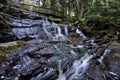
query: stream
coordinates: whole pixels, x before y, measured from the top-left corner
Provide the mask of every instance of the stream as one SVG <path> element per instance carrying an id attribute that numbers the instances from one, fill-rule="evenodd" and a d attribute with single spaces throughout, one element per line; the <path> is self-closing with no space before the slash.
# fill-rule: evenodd
<path id="1" fill-rule="evenodd" d="M 27 42 L 22 46 L 20 47 L 10 55 L 6 57 L 4 61 L 0 63 L 0 80 L 120 80 L 120 68 L 119 61 L 120 63 L 120 58 L 115 59 L 117 63 L 114 65 L 112 63 L 113 58 L 108 57 L 108 55 L 112 55 L 112 49 L 108 48 L 108 46 L 109 42 L 102 45 L 98 45 L 99 41 L 100 43 L 101 41 L 95 39 L 91 39 L 86 36 L 81 30 L 76 27 L 69 24 L 56 23 L 53 21 L 49 21 L 46 17 L 39 15 L 36 13 L 29 12 L 29 16 L 33 17 L 31 18 L 27 17 L 25 18 L 18 18 L 14 19 L 10 18 L 11 19 L 7 21 L 11 28 L 13 33 L 9 32 L 7 34 L 16 36 L 18 40 L 24 40 Z M 114 69 L 117 68 L 118 70 Z"/>

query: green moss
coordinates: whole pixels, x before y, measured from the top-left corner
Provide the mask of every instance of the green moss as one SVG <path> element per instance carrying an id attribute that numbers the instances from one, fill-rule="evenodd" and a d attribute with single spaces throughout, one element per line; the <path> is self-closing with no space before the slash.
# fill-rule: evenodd
<path id="1" fill-rule="evenodd" d="M 4 56 L 0 56 L 0 62 L 1 62 L 6 58 Z"/>
<path id="2" fill-rule="evenodd" d="M 0 52 L 3 52 L 8 53 L 17 49 L 25 43 L 26 42 L 20 41 L 16 42 L 18 44 L 14 45 L 5 47 L 6 46 L 0 46 Z"/>
<path id="3" fill-rule="evenodd" d="M 107 33 L 109 34 L 105 35 L 104 39 L 108 40 L 112 40 L 114 35 L 112 34 Z"/>
<path id="4" fill-rule="evenodd" d="M 7 53 L 17 49 L 19 47 L 16 45 L 14 46 L 4 47 L 0 47 L 0 52 L 7 52 Z"/>
<path id="5" fill-rule="evenodd" d="M 19 46 L 21 46 L 26 43 L 23 41 L 18 41 L 17 44 Z"/>
<path id="6" fill-rule="evenodd" d="M 5 54 L 8 54 L 12 52 L 13 51 L 14 51 L 24 44 L 26 42 L 20 41 L 16 41 L 18 42 L 14 42 L 13 45 L 9 45 L 9 42 L 8 44 L 4 44 L 1 46 L 0 47 L 0 62 L 2 62 L 5 58 L 4 54 L 3 56 L 2 57 L 3 52 Z M 4 45 L 8 45 L 9 46 L 4 46 Z"/>

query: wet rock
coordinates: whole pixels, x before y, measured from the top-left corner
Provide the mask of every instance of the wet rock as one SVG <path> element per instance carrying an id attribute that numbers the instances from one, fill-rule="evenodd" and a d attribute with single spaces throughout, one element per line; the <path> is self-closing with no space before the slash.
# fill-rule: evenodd
<path id="1" fill-rule="evenodd" d="M 52 56 L 52 52 L 49 50 L 41 50 L 36 52 L 32 55 L 35 55 L 37 58 L 37 56 L 48 57 Z"/>
<path id="2" fill-rule="evenodd" d="M 118 53 L 114 54 L 110 54 L 109 56 L 106 56 L 105 60 L 104 58 L 104 63 L 107 65 L 109 72 L 113 72 L 113 75 L 112 73 L 110 74 L 114 76 L 115 74 L 117 78 L 120 78 L 119 74 L 120 76 L 120 64 L 119 66 L 120 60 L 120 54 Z"/>
<path id="3" fill-rule="evenodd" d="M 0 4 L 1 3 L 6 5 L 7 4 L 7 0 L 0 0 Z"/>
<path id="4" fill-rule="evenodd" d="M 82 42 L 83 40 L 83 38 L 79 36 L 79 34 L 70 33 L 72 34 L 68 35 L 68 39 L 74 44 L 78 44 Z"/>
<path id="5" fill-rule="evenodd" d="M 0 36 L 0 42 L 3 43 L 13 41 L 17 40 L 16 39 L 14 35 L 9 35 L 5 36 Z"/>
<path id="6" fill-rule="evenodd" d="M 99 47 L 98 50 L 94 53 L 98 59 L 99 57 L 100 59 L 101 55 L 102 57 L 105 50 L 105 48 Z"/>
<path id="7" fill-rule="evenodd" d="M 105 80 L 103 74 L 104 76 L 104 72 L 102 70 L 100 65 L 97 64 L 100 62 L 94 61 L 93 61 L 90 68 L 86 74 L 88 77 L 89 78 L 93 79 L 94 80 Z"/>
<path id="8" fill-rule="evenodd" d="M 99 45 L 106 44 L 110 42 L 110 40 L 102 40 L 102 41 L 97 44 Z"/>
<path id="9" fill-rule="evenodd" d="M 0 46 L 0 52 L 4 52 L 9 53 L 12 51 L 16 50 L 17 49 L 26 42 L 22 41 L 15 41 L 13 42 L 1 43 Z"/>

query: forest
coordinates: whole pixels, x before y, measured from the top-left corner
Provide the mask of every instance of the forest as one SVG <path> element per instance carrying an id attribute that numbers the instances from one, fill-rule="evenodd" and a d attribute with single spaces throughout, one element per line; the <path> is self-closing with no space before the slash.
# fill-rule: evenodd
<path id="1" fill-rule="evenodd" d="M 120 0 L 0 0 L 0 80 L 120 80 Z"/>

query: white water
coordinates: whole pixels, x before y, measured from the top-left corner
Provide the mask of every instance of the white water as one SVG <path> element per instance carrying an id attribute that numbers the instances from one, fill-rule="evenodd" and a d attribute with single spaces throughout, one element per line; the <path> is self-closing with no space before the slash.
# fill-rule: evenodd
<path id="1" fill-rule="evenodd" d="M 62 53 L 62 51 L 55 45 L 54 44 L 55 49 L 59 52 L 57 53 Z"/>
<path id="2" fill-rule="evenodd" d="M 47 17 L 44 21 L 43 19 L 43 29 L 47 35 L 49 39 L 53 39 L 53 37 L 51 33 L 50 32 L 49 33 L 47 29 L 51 27 L 51 25 L 49 21 L 48 22 Z"/>
<path id="3" fill-rule="evenodd" d="M 77 45 L 77 48 L 83 49 L 85 46 L 83 45 Z"/>
<path id="4" fill-rule="evenodd" d="M 53 38 L 54 41 L 65 41 L 66 39 L 66 38 L 62 33 L 60 25 L 53 22 L 52 23 L 51 28 L 55 29 L 54 30 L 54 34 L 51 35 L 54 35 Z"/>
<path id="5" fill-rule="evenodd" d="M 113 72 L 108 72 L 111 74 L 119 77 L 119 75 Z"/>
<path id="6" fill-rule="evenodd" d="M 61 28 L 59 27 L 57 27 L 57 30 L 58 32 L 54 38 L 54 40 L 61 41 L 65 41 L 66 40 L 65 36 L 61 33 Z"/>
<path id="7" fill-rule="evenodd" d="M 60 36 L 62 35 L 61 30 L 61 28 L 59 27 L 57 27 L 59 37 Z"/>
<path id="8" fill-rule="evenodd" d="M 41 21 L 43 20 L 39 20 L 25 19 L 16 19 L 12 22 L 13 26 L 17 27 L 12 29 L 14 30 L 12 30 L 20 40 L 21 39 L 24 37 L 26 37 L 26 33 L 29 37 L 37 39 L 39 38 L 40 27 L 36 27 L 34 26 L 39 26 L 42 22 Z M 31 14 L 32 14 L 32 13 L 31 12 Z M 36 14 L 36 16 L 37 16 L 37 15 Z M 32 27 L 33 26 L 35 27 Z"/>
<path id="9" fill-rule="evenodd" d="M 33 20 L 29 19 L 23 19 L 19 20 L 14 20 L 13 25 L 16 26 L 22 27 L 23 26 L 32 26 L 32 24 Z"/>
<path id="10" fill-rule="evenodd" d="M 82 33 L 83 32 L 78 29 L 76 29 L 76 33 L 77 33 L 82 37 L 85 39 L 88 38 Z"/>
<path id="11" fill-rule="evenodd" d="M 103 64 L 103 60 L 106 55 L 112 51 L 110 49 L 106 49 L 103 54 L 103 56 L 102 56 L 98 59 L 97 60 L 102 64 Z"/>
<path id="12" fill-rule="evenodd" d="M 95 39 L 92 39 L 87 41 L 88 42 L 93 46 L 96 46 L 97 45 L 94 40 Z"/>
<path id="13" fill-rule="evenodd" d="M 68 26 L 66 25 L 64 26 L 65 34 L 66 35 L 68 35 Z"/>
<path id="14" fill-rule="evenodd" d="M 12 68 L 15 70 L 17 70 L 21 68 L 23 66 L 19 65 L 17 65 Z"/>
<path id="15" fill-rule="evenodd" d="M 58 63 L 59 63 L 58 69 L 59 67 L 59 75 L 57 80 L 66 80 L 66 78 L 64 74 L 63 75 L 63 71 L 61 67 L 62 63 L 62 61 L 60 59 Z"/>
<path id="16" fill-rule="evenodd" d="M 90 63 L 91 58 L 92 59 L 94 55 L 88 55 L 88 53 L 87 53 L 82 57 L 80 58 L 82 59 L 74 61 L 73 64 L 73 65 L 69 73 L 73 73 L 72 75 L 67 75 L 71 77 L 68 78 L 68 80 L 80 79 L 78 78 L 83 75 L 85 72 L 86 74 L 87 69 L 88 70 Z M 72 71 L 73 72 L 71 72 L 71 71 Z M 66 77 L 67 77 L 67 76 L 66 75 Z"/>
<path id="17" fill-rule="evenodd" d="M 24 38 L 22 37 L 26 37 L 26 34 L 30 36 L 28 37 L 36 38 L 36 40 L 39 36 L 40 28 L 38 27 L 33 27 L 35 28 L 32 27 L 30 28 L 13 28 L 13 31 L 19 39 Z M 37 34 L 38 34 L 38 35 L 37 36 Z"/>
<path id="18" fill-rule="evenodd" d="M 77 59 L 78 55 L 77 54 L 74 50 L 70 50 L 70 52 L 73 56 L 74 57 Z"/>
<path id="19" fill-rule="evenodd" d="M 4 79 L 5 77 L 6 76 L 1 76 L 1 79 Z"/>
<path id="20" fill-rule="evenodd" d="M 57 24 L 53 22 L 51 23 L 46 19 L 47 20 L 43 21 L 43 28 L 45 32 L 49 38 L 49 39 L 57 41 L 60 41 L 65 40 L 64 36 L 61 31 L 61 29 L 58 24 Z M 53 28 L 54 30 L 54 34 L 51 33 L 53 32 L 49 30 Z"/>
<path id="21" fill-rule="evenodd" d="M 109 72 L 109 74 L 110 74 L 115 77 L 114 78 L 113 80 L 119 80 L 119 75 L 113 72 Z"/>
<path id="22" fill-rule="evenodd" d="M 54 34 L 53 35 L 57 34 L 57 29 L 56 29 L 58 26 L 58 24 L 56 24 L 53 22 L 52 21 L 52 26 L 54 29 Z"/>

